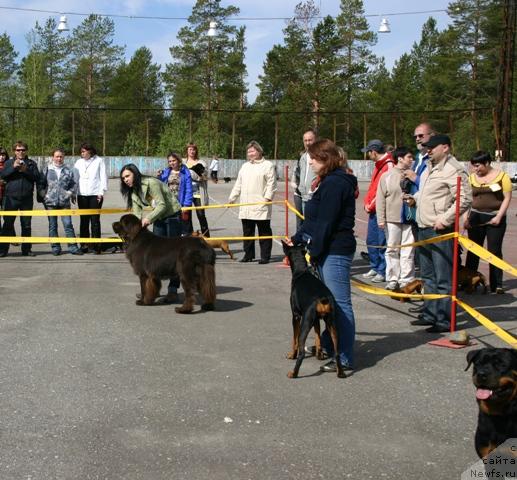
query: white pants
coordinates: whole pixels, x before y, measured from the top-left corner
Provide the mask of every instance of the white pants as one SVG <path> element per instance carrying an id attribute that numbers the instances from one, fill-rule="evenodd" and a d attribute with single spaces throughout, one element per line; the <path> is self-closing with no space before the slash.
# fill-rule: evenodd
<path id="1" fill-rule="evenodd" d="M 386 264 L 386 282 L 394 281 L 403 286 L 414 279 L 414 261 L 415 247 L 390 248 L 390 245 L 398 245 L 412 243 L 415 241 L 411 225 L 407 224 L 386 222 L 385 227 L 385 231 L 387 246 L 385 254 Z"/>

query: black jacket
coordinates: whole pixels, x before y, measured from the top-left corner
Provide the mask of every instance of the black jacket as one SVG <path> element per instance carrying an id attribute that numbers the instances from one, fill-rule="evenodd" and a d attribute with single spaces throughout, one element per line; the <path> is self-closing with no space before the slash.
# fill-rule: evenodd
<path id="1" fill-rule="evenodd" d="M 345 255 L 354 254 L 356 247 L 356 241 L 354 236 L 355 214 L 355 190 L 357 186 L 357 180 L 355 176 L 348 174 L 340 168 L 329 173 L 322 181 L 310 200 L 306 203 L 304 211 L 305 219 L 299 230 L 292 238 L 294 243 L 307 243 L 307 248 L 313 260 L 320 260 L 328 254 L 339 255 Z"/>
<path id="2" fill-rule="evenodd" d="M 0 177 L 5 180 L 6 184 L 5 189 L 4 196 L 8 196 L 14 198 L 19 199 L 33 196 L 34 185 L 40 183 L 40 174 L 36 162 L 26 157 L 24 160 L 27 166 L 27 170 L 23 172 L 18 169 L 13 167 L 14 159 L 10 159 L 5 162 L 3 170 L 0 171 Z"/>

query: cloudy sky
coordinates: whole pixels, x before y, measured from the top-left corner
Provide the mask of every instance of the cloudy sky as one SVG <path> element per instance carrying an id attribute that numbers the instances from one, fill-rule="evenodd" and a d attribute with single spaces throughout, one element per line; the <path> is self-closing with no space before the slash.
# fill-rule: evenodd
<path id="1" fill-rule="evenodd" d="M 414 41 L 419 39 L 422 25 L 431 14 L 437 19 L 439 28 L 443 29 L 450 20 L 445 12 L 409 14 L 400 13 L 447 9 L 448 0 L 435 0 L 423 4 L 412 0 L 364 0 L 365 12 L 372 30 L 377 31 L 382 16 L 386 16 L 390 23 L 392 32 L 388 34 L 379 34 L 378 43 L 374 49 L 374 53 L 385 58 L 388 68 L 403 53 L 409 51 Z M 0 0 L 0 7 L 10 7 L 84 13 L 177 17 L 188 17 L 196 0 L 113 0 L 109 3 L 102 0 Z M 135 50 L 144 45 L 152 50 L 155 62 L 164 64 L 170 61 L 169 47 L 175 44 L 178 30 L 186 24 L 186 20 L 174 20 L 114 18 L 116 31 L 115 42 L 126 47 L 126 55 L 129 59 Z M 281 20 L 253 21 L 246 20 L 235 24 L 244 24 L 246 28 L 249 101 L 253 101 L 257 93 L 256 85 L 266 54 L 273 45 L 282 41 L 285 22 Z M 53 14 L 0 9 L 1 14 L 0 33 L 7 32 L 21 58 L 26 52 L 25 34 L 33 27 L 36 21 L 42 23 Z M 291 17 L 298 0 L 222 0 L 222 5 L 234 5 L 240 7 L 240 17 Z M 335 15 L 339 13 L 339 0 L 315 0 L 323 15 Z M 84 17 L 68 14 L 69 26 L 74 29 Z"/>

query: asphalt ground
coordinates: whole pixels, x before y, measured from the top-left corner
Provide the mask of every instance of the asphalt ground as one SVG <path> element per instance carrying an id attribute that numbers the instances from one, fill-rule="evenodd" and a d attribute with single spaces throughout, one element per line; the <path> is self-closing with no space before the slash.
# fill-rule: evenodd
<path id="1" fill-rule="evenodd" d="M 286 378 L 293 362 L 285 358 L 292 337 L 289 302 L 290 270 L 282 265 L 281 245 L 274 243 L 274 262 L 267 265 L 241 264 L 218 252 L 216 311 L 177 315 L 173 306 L 136 307 L 138 283 L 123 254 L 52 257 L 49 245 L 35 245 L 36 258 L 21 257 L 20 247 L 12 247 L 9 256 L 0 260 L 0 479 L 144 479 L 390 479 L 395 478 L 454 479 L 477 460 L 473 444 L 477 415 L 475 393 L 464 358 L 470 349 L 488 345 L 503 347 L 504 343 L 464 313 L 459 315 L 459 328 L 467 328 L 477 346 L 458 350 L 429 346 L 428 341 L 439 337 L 409 324 L 408 304 L 352 290 L 357 329 L 355 374 L 345 380 L 319 371 L 320 361 L 310 357 L 303 362 L 300 379 Z M 471 294 L 461 297 L 511 333 L 517 334 L 516 294 L 517 279 L 506 278 L 506 295 Z M 207 211 L 213 236 L 242 235 L 236 209 Z M 516 220 L 514 202 L 504 251 L 515 265 Z M 210 196 L 219 204 L 225 201 L 233 184 L 220 183 L 209 187 Z M 105 208 L 123 206 L 116 181 L 111 180 Z M 284 234 L 286 221 L 282 206 L 274 206 L 273 233 Z M 366 218 L 358 202 L 357 217 L 358 241 L 363 244 Z M 46 218 L 33 218 L 34 235 L 48 236 Z M 118 216 L 108 215 L 102 217 L 103 237 L 112 235 L 111 224 Z M 352 273 L 357 277 L 369 268 L 357 254 Z M 240 241 L 231 247 L 240 257 Z M 283 183 L 277 197 L 283 198 Z M 290 232 L 295 228 L 292 214 Z"/>

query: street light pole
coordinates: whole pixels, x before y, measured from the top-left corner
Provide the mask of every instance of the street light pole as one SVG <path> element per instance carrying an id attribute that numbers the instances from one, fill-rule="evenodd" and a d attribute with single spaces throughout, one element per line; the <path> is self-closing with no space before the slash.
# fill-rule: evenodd
<path id="1" fill-rule="evenodd" d="M 208 154 L 211 158 L 212 152 L 211 140 L 212 130 L 212 76 L 212 37 L 215 37 L 217 34 L 216 28 L 218 24 L 214 21 L 210 21 L 209 28 L 207 33 L 208 41 L 208 104 Z"/>

